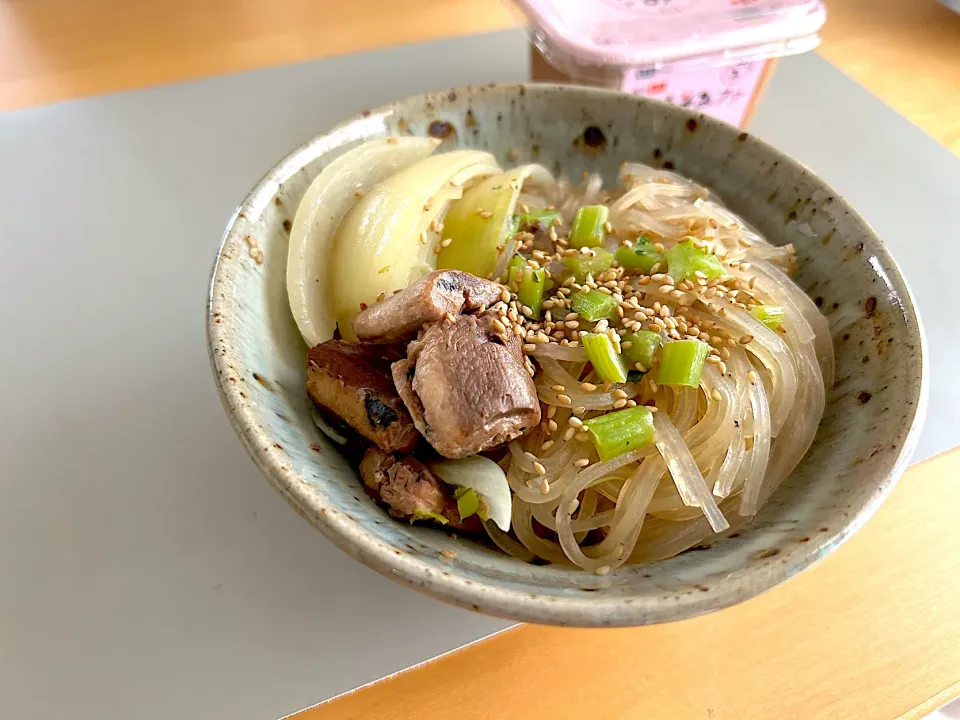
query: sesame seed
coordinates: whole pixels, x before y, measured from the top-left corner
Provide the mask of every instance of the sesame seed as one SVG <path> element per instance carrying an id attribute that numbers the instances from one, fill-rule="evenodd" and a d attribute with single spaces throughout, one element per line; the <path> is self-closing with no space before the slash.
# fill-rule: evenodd
<path id="1" fill-rule="evenodd" d="M 570 397 L 564 394 L 559 394 L 557 397 L 557 401 L 562 405 L 568 406 L 572 404 L 572 401 Z"/>
<path id="2" fill-rule="evenodd" d="M 723 397 L 719 390 L 714 387 L 711 391 L 711 398 L 718 402 L 722 401 Z"/>
<path id="3" fill-rule="evenodd" d="M 571 416 L 568 421 L 569 425 L 578 429 L 583 428 L 583 422 L 578 418 L 574 416 Z"/>
<path id="4" fill-rule="evenodd" d="M 629 396 L 623 390 L 618 388 L 619 389 L 614 390 L 613 394 L 615 398 L 620 399 L 627 399 Z"/>
<path id="5" fill-rule="evenodd" d="M 443 248 L 449 247 L 452 243 L 452 239 L 450 238 L 446 238 L 440 242 L 440 246 Z"/>
<path id="6" fill-rule="evenodd" d="M 557 410 L 556 406 L 550 405 L 547 409 L 547 417 L 552 419 L 556 414 Z"/>
<path id="7" fill-rule="evenodd" d="M 556 432 L 558 428 L 558 425 L 555 420 L 551 419 L 548 422 L 548 427 L 551 433 Z"/>
<path id="8" fill-rule="evenodd" d="M 555 441 L 551 439 L 546 441 L 542 443 L 541 448 L 542 451 L 546 451 L 550 449 L 555 443 Z"/>
<path id="9" fill-rule="evenodd" d="M 744 335 L 739 338 L 739 343 L 744 345 L 750 343 L 754 339 L 752 335 Z"/>
<path id="10" fill-rule="evenodd" d="M 551 386 L 551 389 L 559 393 L 565 392 L 566 389 L 564 385 L 558 384 Z"/>
<path id="11" fill-rule="evenodd" d="M 753 370 L 750 370 L 747 374 L 747 378 L 751 385 L 755 385 L 758 379 L 757 373 Z"/>
<path id="12" fill-rule="evenodd" d="M 533 468 L 538 475 L 545 475 L 546 471 L 545 467 L 538 461 L 533 461 Z"/>
<path id="13" fill-rule="evenodd" d="M 499 319 L 493 318 L 493 324 L 494 328 L 500 333 L 506 332 L 506 327 Z"/>
<path id="14" fill-rule="evenodd" d="M 581 468 L 585 467 L 590 464 L 590 460 L 587 458 L 579 458 L 572 463 L 576 467 Z"/>
<path id="15" fill-rule="evenodd" d="M 620 409 L 626 406 L 626 402 L 628 402 L 624 399 L 617 399 L 613 404 L 613 408 L 616 409 Z"/>
<path id="16" fill-rule="evenodd" d="M 717 366 L 722 375 L 726 375 L 727 371 L 727 367 L 725 363 L 722 361 L 718 363 L 717 362 Z"/>
<path id="17" fill-rule="evenodd" d="M 592 392 L 596 391 L 597 387 L 595 384 L 588 382 L 584 382 L 580 384 L 580 389 L 586 392 Z"/>
<path id="18" fill-rule="evenodd" d="M 604 223 L 604 231 L 608 234 L 612 234 L 613 232 L 613 228 L 612 224 L 608 221 Z"/>
<path id="19" fill-rule="evenodd" d="M 576 431 L 573 427 L 568 427 L 564 433 L 563 437 L 564 441 L 569 442 L 573 438 Z"/>
<path id="20" fill-rule="evenodd" d="M 433 252 L 435 254 L 439 254 L 442 248 L 441 248 L 439 244 L 435 246 L 434 245 Z"/>
<path id="21" fill-rule="evenodd" d="M 550 489 L 550 485 L 547 479 L 543 478 L 540 483 L 539 489 L 541 493 L 545 495 L 549 493 Z"/>

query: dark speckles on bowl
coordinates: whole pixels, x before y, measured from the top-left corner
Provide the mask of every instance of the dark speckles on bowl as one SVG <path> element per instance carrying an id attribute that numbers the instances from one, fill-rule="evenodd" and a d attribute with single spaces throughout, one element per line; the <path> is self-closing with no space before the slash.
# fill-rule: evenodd
<path id="1" fill-rule="evenodd" d="M 540 623 L 593 626 L 645 624 L 680 619 L 728 606 L 764 591 L 823 557 L 866 521 L 900 475 L 917 434 L 924 406 L 923 345 L 913 303 L 894 262 L 873 232 L 848 204 L 811 172 L 760 141 L 712 119 L 654 101 L 589 88 L 511 85 L 462 88 L 410 98 L 363 114 L 311 140 L 281 162 L 251 193 L 227 228 L 212 280 L 207 327 L 215 380 L 234 427 L 266 477 L 299 512 L 348 553 L 385 574 L 439 598 L 478 611 Z M 304 388 L 304 347 L 286 305 L 285 261 L 288 238 L 283 215 L 292 215 L 312 179 L 338 154 L 362 139 L 408 132 L 442 138 L 444 148 L 458 146 L 488 148 L 505 164 L 511 150 L 519 149 L 521 159 L 560 168 L 573 178 L 594 169 L 613 182 L 622 161 L 637 161 L 674 169 L 708 186 L 775 244 L 793 243 L 801 263 L 797 281 L 827 314 L 837 355 L 837 384 L 827 392 L 827 409 L 811 451 L 748 527 L 703 549 L 650 565 L 623 567 L 602 578 L 568 568 L 524 563 L 447 534 L 391 521 L 363 492 L 353 469 L 313 424 Z M 245 237 L 253 236 L 266 259 L 260 266 L 248 255 Z M 456 550 L 455 563 L 442 559 L 440 550 Z"/>

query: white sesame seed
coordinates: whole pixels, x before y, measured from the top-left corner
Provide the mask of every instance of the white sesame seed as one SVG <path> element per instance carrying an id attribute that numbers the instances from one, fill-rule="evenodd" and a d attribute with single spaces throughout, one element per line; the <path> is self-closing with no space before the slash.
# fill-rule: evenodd
<path id="1" fill-rule="evenodd" d="M 590 464 L 590 460 L 587 458 L 579 458 L 573 462 L 574 467 L 582 468 L 587 466 Z"/>
<path id="2" fill-rule="evenodd" d="M 568 406 L 572 404 L 572 401 L 570 397 L 564 394 L 557 394 L 557 401 L 562 405 Z"/>
<path id="3" fill-rule="evenodd" d="M 545 467 L 539 462 L 535 461 L 533 464 L 533 468 L 538 475 L 545 475 L 546 471 Z"/>
<path id="4" fill-rule="evenodd" d="M 543 478 L 540 483 L 539 489 L 541 493 L 545 495 L 549 493 L 550 489 L 550 485 L 547 479 Z"/>

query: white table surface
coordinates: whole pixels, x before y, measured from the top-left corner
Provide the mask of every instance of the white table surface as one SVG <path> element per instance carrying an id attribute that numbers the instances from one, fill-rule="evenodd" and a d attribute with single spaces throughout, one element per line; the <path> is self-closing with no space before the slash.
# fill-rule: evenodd
<path id="1" fill-rule="evenodd" d="M 0 115 L 0 328 L 0 718 L 110 718 L 276 718 L 484 636 L 509 624 L 452 608 L 394 584 L 346 556 L 300 519 L 265 482 L 243 451 L 220 407 L 207 362 L 203 325 L 206 280 L 221 231 L 235 204 L 273 163 L 303 140 L 362 108 L 412 93 L 472 82 L 526 79 L 528 47 L 518 31 L 392 49 L 91 99 Z M 939 254 L 960 226 L 960 161 L 816 56 L 783 61 L 750 128 L 820 172 L 855 203 L 892 247 L 915 291 L 930 334 L 933 399 L 918 458 L 960 444 L 960 386 L 951 371 L 960 342 L 939 328 L 960 297 Z"/>

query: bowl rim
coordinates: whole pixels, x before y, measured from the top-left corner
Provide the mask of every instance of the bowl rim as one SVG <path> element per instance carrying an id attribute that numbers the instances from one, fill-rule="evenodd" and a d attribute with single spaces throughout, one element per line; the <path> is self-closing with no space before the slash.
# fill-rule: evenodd
<path id="1" fill-rule="evenodd" d="M 479 612 L 513 620 L 584 627 L 635 626 L 683 619 L 732 606 L 774 587 L 826 556 L 861 527 L 887 497 L 907 466 L 920 435 L 928 401 L 929 377 L 927 344 L 916 303 L 900 268 L 874 229 L 823 178 L 772 145 L 723 121 L 657 100 L 643 99 L 681 123 L 689 119 L 720 126 L 758 145 L 781 164 L 813 177 L 847 206 L 853 219 L 860 222 L 876 245 L 875 250 L 903 304 L 904 320 L 909 332 L 916 334 L 916 348 L 920 355 L 919 386 L 910 427 L 892 464 L 876 481 L 876 488 L 865 504 L 853 511 L 846 522 L 819 542 L 793 546 L 785 559 L 735 571 L 714 582 L 709 591 L 664 597 L 605 597 L 585 592 L 582 597 L 547 596 L 515 588 L 490 585 L 459 577 L 454 563 L 442 571 L 418 553 L 398 553 L 394 546 L 369 533 L 364 525 L 333 508 L 317 503 L 317 492 L 268 448 L 274 443 L 259 427 L 255 411 L 240 400 L 237 384 L 227 381 L 234 356 L 230 348 L 230 323 L 215 320 L 230 316 L 227 296 L 218 294 L 218 285 L 228 279 L 230 270 L 224 262 L 223 251 L 231 239 L 242 235 L 244 217 L 256 218 L 287 178 L 321 155 L 343 144 L 330 139 L 364 121 L 376 121 L 392 114 L 398 105 L 424 104 L 440 96 L 515 91 L 532 95 L 560 93 L 579 95 L 585 99 L 618 97 L 635 105 L 639 98 L 616 90 L 543 83 L 507 83 L 463 86 L 409 96 L 357 114 L 316 135 L 297 147 L 267 172 L 230 216 L 219 244 L 208 287 L 206 307 L 206 334 L 209 358 L 220 399 L 236 433 L 261 472 L 293 508 L 345 552 L 389 578 L 444 601 Z M 228 350 L 216 353 L 222 343 Z"/>

